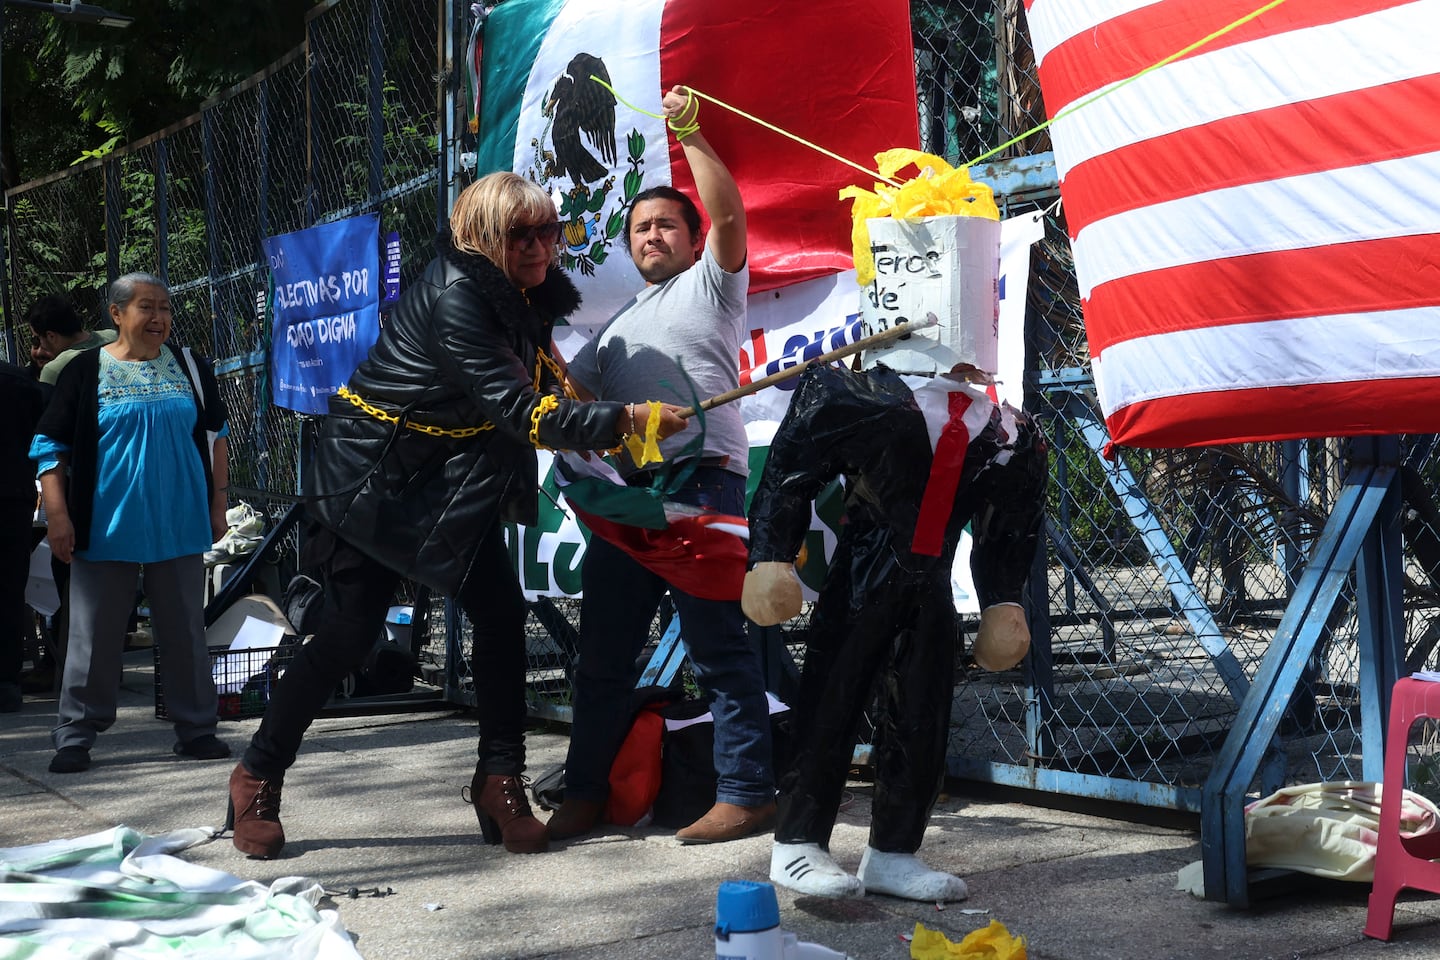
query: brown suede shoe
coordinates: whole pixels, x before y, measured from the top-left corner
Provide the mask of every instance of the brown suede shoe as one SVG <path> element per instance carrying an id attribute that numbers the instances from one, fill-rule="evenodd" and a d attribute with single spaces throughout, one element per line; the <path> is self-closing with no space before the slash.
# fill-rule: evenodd
<path id="1" fill-rule="evenodd" d="M 703 844 L 725 842 L 743 838 L 768 829 L 772 826 L 776 813 L 776 804 L 772 801 L 762 805 L 750 807 L 721 802 L 717 802 L 706 814 L 694 823 L 678 831 L 675 836 L 681 844 Z"/>
<path id="2" fill-rule="evenodd" d="M 539 853 L 547 850 L 549 839 L 544 825 L 533 816 L 520 779 L 514 776 L 486 775 L 477 768 L 470 787 L 470 795 L 481 829 L 483 839 L 489 844 L 504 843 L 505 849 L 512 853 Z"/>
<path id="3" fill-rule="evenodd" d="M 277 857 L 286 841 L 279 815 L 281 796 L 281 781 L 263 780 L 253 775 L 240 763 L 232 771 L 229 783 L 230 796 L 226 827 L 233 830 L 233 844 L 240 851 L 252 857 L 267 859 Z"/>
<path id="4" fill-rule="evenodd" d="M 603 812 L 603 804 L 595 801 L 567 797 L 559 808 L 550 818 L 547 824 L 548 835 L 553 840 L 564 840 L 588 834 L 595 829 Z"/>

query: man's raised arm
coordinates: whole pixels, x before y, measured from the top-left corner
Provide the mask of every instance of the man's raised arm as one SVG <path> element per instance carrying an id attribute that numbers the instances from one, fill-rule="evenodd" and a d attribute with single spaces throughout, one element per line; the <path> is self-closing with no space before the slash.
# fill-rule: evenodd
<path id="1" fill-rule="evenodd" d="M 746 256 L 746 217 L 741 196 L 734 178 L 701 132 L 697 120 L 700 102 L 683 86 L 677 85 L 663 96 L 662 105 L 666 118 L 672 122 L 694 180 L 700 202 L 711 222 L 707 245 L 718 264 L 727 272 L 734 273 L 744 265 Z"/>

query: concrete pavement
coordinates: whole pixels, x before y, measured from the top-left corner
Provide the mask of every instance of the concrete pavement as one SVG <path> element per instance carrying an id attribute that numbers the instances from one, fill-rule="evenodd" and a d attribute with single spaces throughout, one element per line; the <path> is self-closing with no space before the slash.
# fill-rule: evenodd
<path id="1" fill-rule="evenodd" d="M 514 856 L 480 841 L 473 811 L 459 795 L 474 770 L 475 720 L 459 711 L 320 718 L 285 786 L 283 817 L 290 843 L 279 861 L 246 860 L 224 839 L 187 851 L 184 858 L 267 884 L 280 876 L 305 875 L 342 894 L 331 902 L 368 960 L 491 958 L 667 960 L 714 957 L 712 931 L 717 885 L 728 879 L 767 880 L 769 836 L 708 847 L 681 847 L 666 830 L 620 828 L 533 856 Z M 1026 939 L 1033 960 L 1197 960 L 1201 958 L 1379 958 L 1410 960 L 1440 956 L 1440 900 L 1418 895 L 1402 898 L 1391 944 L 1363 937 L 1368 886 L 1306 884 L 1242 911 L 1175 891 L 1176 872 L 1201 856 L 1197 829 L 1144 824 L 1033 805 L 1002 797 L 983 797 L 958 786 L 937 805 L 922 854 L 930 864 L 965 877 L 971 898 L 944 908 L 878 896 L 839 902 L 778 891 L 783 928 L 861 960 L 904 960 L 910 951 L 902 939 L 918 921 L 956 941 L 995 918 Z M 171 755 L 172 730 L 154 717 L 150 653 L 128 652 L 120 721 L 97 742 L 89 772 L 61 776 L 47 772 L 54 699 L 29 697 L 21 714 L 0 714 L 0 847 L 84 835 L 121 824 L 149 834 L 223 823 L 230 762 L 186 761 Z M 866 842 L 870 786 L 856 782 L 831 846 L 841 864 L 854 869 Z M 531 773 L 542 772 L 564 760 L 564 728 L 535 730 L 529 738 Z M 238 753 L 259 721 L 222 722 L 220 734 Z M 393 890 L 389 896 L 343 896 L 351 888 Z"/>

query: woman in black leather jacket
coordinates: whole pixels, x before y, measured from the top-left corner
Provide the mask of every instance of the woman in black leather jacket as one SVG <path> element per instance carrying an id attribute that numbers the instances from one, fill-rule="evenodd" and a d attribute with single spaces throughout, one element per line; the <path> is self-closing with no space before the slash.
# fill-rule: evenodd
<path id="1" fill-rule="evenodd" d="M 512 852 L 541 852 L 548 846 L 543 825 L 532 816 L 519 779 L 524 766 L 525 601 L 502 536 L 502 521 L 536 522 L 537 447 L 594 450 L 613 448 L 625 434 L 646 430 L 648 405 L 578 401 L 565 395 L 560 367 L 550 354 L 552 326 L 579 306 L 579 293 L 554 261 L 560 226 L 551 200 L 539 187 L 509 172 L 478 179 L 458 196 L 435 259 L 390 313 L 375 346 L 331 404 L 319 434 L 306 564 L 321 567 L 325 589 L 323 625 L 289 665 L 246 752 L 230 777 L 230 823 L 236 848 L 254 857 L 275 857 L 285 842 L 279 815 L 281 783 L 305 732 L 343 676 L 359 667 L 373 646 L 400 578 L 409 577 L 458 600 L 473 628 L 471 672 L 480 716 L 479 755 L 470 795 L 485 839 Z M 675 407 L 662 407 L 660 437 L 684 429 Z"/>

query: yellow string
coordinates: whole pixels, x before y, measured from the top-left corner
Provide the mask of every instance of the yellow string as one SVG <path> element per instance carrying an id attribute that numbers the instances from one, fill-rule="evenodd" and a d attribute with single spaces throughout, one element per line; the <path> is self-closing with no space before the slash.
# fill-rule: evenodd
<path id="1" fill-rule="evenodd" d="M 667 126 L 675 135 L 677 142 L 682 141 L 689 136 L 699 131 L 700 127 L 698 119 L 699 108 L 694 91 L 687 88 L 686 111 L 692 106 L 695 106 L 689 122 L 677 122 L 679 118 L 672 118 L 667 121 Z"/>
<path id="2" fill-rule="evenodd" d="M 1044 130 L 1056 122 L 1135 81 L 1193 52 L 1283 4 L 1287 0 L 1271 0 L 1266 4 L 1107 89 L 1100 91 L 1040 124 L 1016 136 L 961 166 L 971 167 Z M 707 100 L 763 127 L 857 170 L 877 180 L 898 188 L 902 185 L 863 166 L 703 92 L 687 87 L 692 96 Z M 622 103 L 634 110 L 657 119 L 666 120 L 665 115 L 652 113 L 628 102 L 606 81 L 592 74 L 591 79 L 607 89 Z M 677 140 L 681 138 L 677 129 Z"/>
<path id="3" fill-rule="evenodd" d="M 851 167 L 873 178 L 898 188 L 900 184 L 872 170 L 735 107 L 700 91 L 687 87 L 691 95 L 716 104 L 760 126 L 796 142 L 828 157 Z M 610 84 L 592 74 L 590 78 L 607 89 L 622 103 L 634 110 L 657 119 L 666 120 L 665 115 L 652 113 L 626 101 Z"/>

